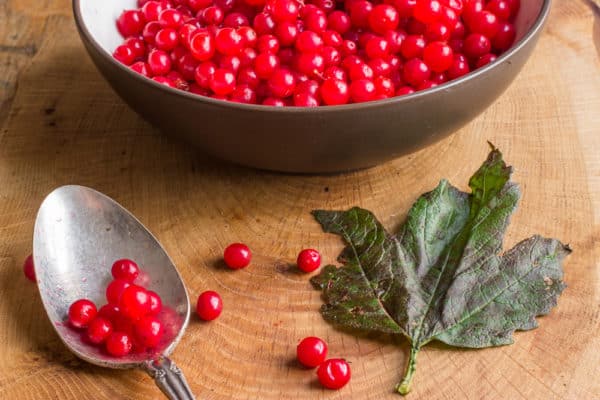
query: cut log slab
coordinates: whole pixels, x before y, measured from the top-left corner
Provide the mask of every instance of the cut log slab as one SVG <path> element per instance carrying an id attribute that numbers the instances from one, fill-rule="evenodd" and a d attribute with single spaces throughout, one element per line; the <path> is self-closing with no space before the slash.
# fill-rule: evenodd
<path id="1" fill-rule="evenodd" d="M 325 324 L 319 313 L 320 293 L 312 289 L 306 275 L 296 273 L 291 265 L 301 248 L 319 248 L 325 261 L 332 263 L 343 245 L 336 236 L 323 234 L 309 213 L 313 208 L 342 209 L 357 205 L 374 211 L 389 230 L 398 227 L 415 198 L 445 178 L 462 188 L 486 156 L 488 139 L 503 151 L 506 160 L 515 167 L 514 181 L 520 182 L 524 195 L 507 235 L 506 247 L 535 233 L 559 238 L 575 249 L 565 264 L 567 288 L 556 307 L 533 331 L 517 333 L 515 345 L 481 350 L 459 350 L 440 345 L 427 346 L 422 352 L 410 399 L 561 399 L 600 400 L 600 140 L 600 16 L 591 0 L 555 0 L 549 22 L 532 58 L 509 90 L 485 113 L 451 137 L 424 150 L 368 170 L 332 176 L 285 175 L 242 168 L 211 159 L 152 128 L 120 100 L 94 68 L 77 36 L 68 1 L 0 0 L 0 355 L 0 399 L 162 399 L 160 392 L 143 372 L 102 369 L 76 359 L 61 343 L 44 313 L 37 290 L 21 273 L 22 262 L 31 251 L 33 224 L 40 202 L 53 188 L 65 184 L 82 184 L 104 192 L 132 211 L 161 241 L 178 266 L 193 300 L 202 290 L 218 290 L 224 299 L 224 313 L 215 322 L 203 323 L 194 317 L 173 355 L 199 399 L 396 399 L 393 389 L 404 369 L 408 347 L 387 336 L 355 337 Z M 338 392 L 320 389 L 314 371 L 303 370 L 293 361 L 297 342 L 310 334 L 326 339 L 332 355 L 350 360 L 354 377 L 348 386 Z M 221 251 L 234 240 L 250 244 L 256 257 L 249 268 L 233 273 L 220 266 Z"/>

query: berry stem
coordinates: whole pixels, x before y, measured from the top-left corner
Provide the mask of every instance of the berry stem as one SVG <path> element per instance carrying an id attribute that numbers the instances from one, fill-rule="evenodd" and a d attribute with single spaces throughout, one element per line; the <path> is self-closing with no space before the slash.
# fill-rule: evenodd
<path id="1" fill-rule="evenodd" d="M 416 363 L 417 355 L 420 349 L 421 348 L 412 346 L 411 347 L 409 358 L 406 370 L 404 376 L 403 380 L 398 384 L 396 388 L 397 392 L 401 394 L 401 395 L 405 395 L 409 393 L 411 389 L 411 385 L 413 376 L 416 370 Z"/>

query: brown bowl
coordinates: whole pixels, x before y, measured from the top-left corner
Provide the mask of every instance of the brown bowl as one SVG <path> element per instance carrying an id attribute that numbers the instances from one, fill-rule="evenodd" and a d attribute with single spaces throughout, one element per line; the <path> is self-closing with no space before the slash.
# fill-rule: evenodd
<path id="1" fill-rule="evenodd" d="M 366 103 L 312 108 L 287 107 L 283 108 L 242 104 L 217 100 L 170 88 L 141 76 L 112 58 L 112 51 L 123 41 L 116 28 L 115 21 L 123 9 L 135 8 L 136 0 L 73 0 L 73 6 L 76 23 L 86 49 L 100 71 L 120 96 L 139 114 L 166 133 L 179 136 L 211 155 L 243 165 L 278 171 L 310 173 L 343 171 L 369 167 L 422 148 L 447 136 L 473 119 L 501 95 L 521 69 L 533 50 L 550 9 L 550 0 L 529 0 L 521 2 L 521 9 L 516 21 L 517 43 L 494 62 L 463 77 L 437 87 L 410 95 Z"/>

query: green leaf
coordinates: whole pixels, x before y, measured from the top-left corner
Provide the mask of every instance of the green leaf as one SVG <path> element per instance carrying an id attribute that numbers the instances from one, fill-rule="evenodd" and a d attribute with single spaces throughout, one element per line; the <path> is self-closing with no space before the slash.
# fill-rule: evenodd
<path id="1" fill-rule="evenodd" d="M 561 262 L 572 250 L 557 240 L 535 236 L 523 241 L 501 256 L 503 236 L 520 197 L 519 187 L 510 181 L 512 169 L 506 166 L 499 151 L 493 147 L 488 158 L 470 180 L 471 193 L 463 193 L 443 179 L 436 189 L 421 196 L 410 210 L 406 220 L 396 235 L 389 234 L 371 212 L 360 208 L 353 208 L 347 211 L 313 211 L 314 215 L 325 231 L 340 235 L 347 245 L 339 257 L 342 267 L 327 266 L 311 280 L 314 286 L 323 291 L 324 303 L 320 311 L 326 320 L 339 326 L 362 330 L 405 335 L 410 342 L 411 350 L 404 378 L 396 389 L 401 395 L 409 392 L 419 350 L 430 341 L 437 340 L 453 346 L 476 348 L 511 344 L 514 330 L 527 330 L 537 327 L 535 317 L 548 313 L 565 287 Z"/>

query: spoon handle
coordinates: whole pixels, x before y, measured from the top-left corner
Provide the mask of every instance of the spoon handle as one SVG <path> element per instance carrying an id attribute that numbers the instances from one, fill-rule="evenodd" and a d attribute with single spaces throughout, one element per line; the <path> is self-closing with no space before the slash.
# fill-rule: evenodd
<path id="1" fill-rule="evenodd" d="M 156 384 L 169 400 L 194 400 L 195 398 L 182 372 L 170 358 L 162 356 L 158 359 L 149 361 L 144 364 L 144 368 L 149 375 L 154 378 Z"/>

